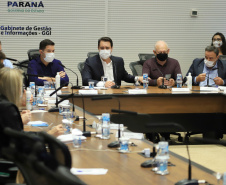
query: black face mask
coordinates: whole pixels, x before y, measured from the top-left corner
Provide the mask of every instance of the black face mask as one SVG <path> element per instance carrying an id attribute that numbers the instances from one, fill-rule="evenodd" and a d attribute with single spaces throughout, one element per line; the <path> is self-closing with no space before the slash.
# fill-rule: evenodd
<path id="1" fill-rule="evenodd" d="M 168 58 L 168 54 L 166 53 L 159 53 L 161 54 L 157 54 L 157 59 L 161 61 L 164 61 Z"/>

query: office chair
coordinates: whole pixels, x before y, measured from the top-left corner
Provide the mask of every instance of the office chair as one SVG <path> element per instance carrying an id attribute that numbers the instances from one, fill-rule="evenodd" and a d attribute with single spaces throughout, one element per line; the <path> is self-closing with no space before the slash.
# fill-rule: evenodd
<path id="1" fill-rule="evenodd" d="M 58 185 L 81 185 L 86 184 L 78 178 L 72 174 L 70 172 L 69 168 L 65 166 L 58 163 L 58 159 L 53 155 L 51 151 L 47 153 L 45 142 L 49 143 L 49 141 L 53 142 L 52 139 L 46 138 L 45 134 L 37 135 L 14 130 L 9 128 L 5 128 L 3 132 L 7 142 L 2 146 L 1 151 L 4 157 L 9 160 L 14 161 L 22 173 L 27 185 L 47 185 L 51 184 Z"/>
<path id="2" fill-rule="evenodd" d="M 82 72 L 84 68 L 85 62 L 81 62 L 79 64 L 78 62 L 77 68 L 79 69 L 81 76 L 82 74 Z"/>
<path id="3" fill-rule="evenodd" d="M 51 154 L 57 161 L 60 165 L 63 165 L 69 168 L 70 170 L 71 166 L 71 156 L 67 146 L 63 143 L 52 136 L 44 132 L 40 132 L 39 135 L 40 136 L 42 137 L 45 144 Z"/>
<path id="4" fill-rule="evenodd" d="M 141 61 L 145 61 L 151 58 L 154 58 L 156 56 L 154 54 L 146 53 L 139 53 L 138 56 L 140 60 Z"/>
<path id="5" fill-rule="evenodd" d="M 28 53 L 27 51 L 29 61 L 30 61 L 40 56 L 39 49 L 30 49 L 29 51 L 28 49 Z"/>
<path id="6" fill-rule="evenodd" d="M 87 55 L 88 58 L 92 57 L 99 54 L 99 52 L 88 52 Z"/>
<path id="7" fill-rule="evenodd" d="M 219 58 L 221 60 L 226 61 L 226 55 L 220 55 Z"/>
<path id="8" fill-rule="evenodd" d="M 137 61 L 135 62 L 131 62 L 129 65 L 130 68 L 132 72 L 133 76 L 142 76 L 142 72 L 143 64 L 145 62 L 141 61 Z"/>

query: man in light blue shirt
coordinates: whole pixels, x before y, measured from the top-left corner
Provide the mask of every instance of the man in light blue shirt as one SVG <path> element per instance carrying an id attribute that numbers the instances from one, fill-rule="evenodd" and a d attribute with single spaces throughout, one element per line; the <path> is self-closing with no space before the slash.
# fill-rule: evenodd
<path id="1" fill-rule="evenodd" d="M 219 86 L 226 85 L 226 66 L 225 61 L 221 61 L 219 58 L 219 51 L 216 47 L 212 46 L 207 46 L 205 49 L 205 58 L 199 59 L 198 58 L 194 60 L 186 76 L 187 76 L 190 71 L 192 78 L 192 84 L 195 86 Z"/>
<path id="2" fill-rule="evenodd" d="M 6 59 L 5 54 L 2 51 L 1 41 L 0 41 L 0 52 L 1 52 L 1 56 L 0 59 L 4 66 L 6 67 L 13 68 L 13 66 L 12 63 L 8 59 Z M 3 55 L 2 55 L 3 54 Z M 4 55 L 4 56 L 3 56 Z"/>

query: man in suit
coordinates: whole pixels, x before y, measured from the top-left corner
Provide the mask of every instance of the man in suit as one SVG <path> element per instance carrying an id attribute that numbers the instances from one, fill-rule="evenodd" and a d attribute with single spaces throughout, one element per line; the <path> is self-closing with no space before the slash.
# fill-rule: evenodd
<path id="1" fill-rule="evenodd" d="M 226 85 L 226 67 L 225 63 L 220 60 L 219 57 L 219 51 L 216 47 L 212 46 L 207 46 L 205 49 L 205 58 L 200 59 L 198 58 L 195 59 L 189 69 L 186 76 L 190 73 L 191 73 L 192 79 L 192 84 L 196 86 L 208 86 L 206 85 L 212 86 L 221 85 L 219 86 Z"/>
<path id="2" fill-rule="evenodd" d="M 96 86 L 104 86 L 108 88 L 109 88 L 116 85 L 120 86 L 121 84 L 121 80 L 123 80 L 129 83 L 133 83 L 137 80 L 142 81 L 142 77 L 135 77 L 127 73 L 127 72 L 124 67 L 124 63 L 123 58 L 119 57 L 116 57 L 111 55 L 113 48 L 113 42 L 111 38 L 107 37 L 103 37 L 98 40 L 98 45 L 99 55 L 94 56 L 86 59 L 83 71 L 82 70 L 82 75 L 83 85 L 86 86 L 88 85 L 88 82 L 94 82 L 95 87 Z M 101 76 L 107 77 L 107 81 L 105 82 L 101 81 Z"/>

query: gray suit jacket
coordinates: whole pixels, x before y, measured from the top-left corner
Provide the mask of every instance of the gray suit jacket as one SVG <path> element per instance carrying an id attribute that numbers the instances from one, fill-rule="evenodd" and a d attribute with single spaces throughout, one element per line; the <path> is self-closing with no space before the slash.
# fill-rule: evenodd
<path id="1" fill-rule="evenodd" d="M 204 58 L 201 59 L 198 58 L 194 59 L 194 60 L 187 73 L 186 75 L 187 77 L 189 72 L 190 72 L 192 77 L 192 84 L 197 86 L 198 85 L 200 84 L 198 83 L 194 84 L 194 78 L 200 74 L 203 73 L 204 63 Z M 226 84 L 226 65 L 225 61 L 220 61 L 222 60 L 218 59 L 218 76 L 222 78 L 224 82 L 225 86 Z M 186 76 L 184 80 L 185 82 L 186 80 Z"/>

